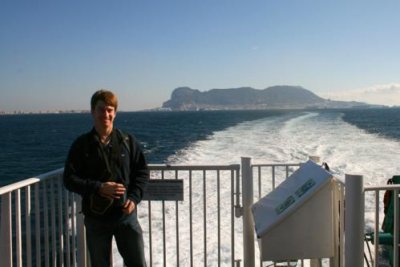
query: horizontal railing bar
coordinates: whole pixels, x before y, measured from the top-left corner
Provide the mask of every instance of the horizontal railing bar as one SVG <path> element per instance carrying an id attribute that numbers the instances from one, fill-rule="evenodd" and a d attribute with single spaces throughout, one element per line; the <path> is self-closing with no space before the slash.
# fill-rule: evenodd
<path id="1" fill-rule="evenodd" d="M 252 167 L 278 167 L 295 166 L 299 166 L 302 164 L 300 163 L 279 163 L 281 164 L 277 163 L 276 164 L 274 163 L 270 163 L 268 164 L 252 164 Z"/>
<path id="2" fill-rule="evenodd" d="M 36 177 L 30 178 L 25 179 L 8 185 L 1 187 L 0 188 L 0 195 L 2 195 L 13 191 L 42 181 L 50 179 L 55 175 L 59 175 L 63 170 L 63 168 L 59 168 L 61 169 L 54 170 L 47 173 L 42 174 Z"/>
<path id="3" fill-rule="evenodd" d="M 159 164 L 161 165 L 155 164 L 153 164 L 148 166 L 149 170 L 155 170 L 160 171 L 173 170 L 171 171 L 180 170 L 185 170 L 189 171 L 190 170 L 195 171 L 200 170 L 198 171 L 209 170 L 213 171 L 220 170 L 237 170 L 241 169 L 239 164 L 225 165 L 165 165 Z"/>
<path id="4" fill-rule="evenodd" d="M 197 170 L 201 171 L 206 170 L 240 170 L 240 164 L 224 165 L 176 165 L 154 164 L 149 164 L 149 170 L 156 170 L 160 171 L 167 170 L 192 170 L 196 171 Z M 29 178 L 7 185 L 0 187 L 0 195 L 2 195 L 16 190 L 30 185 L 35 184 L 48 179 L 52 178 L 53 175 L 58 175 L 63 172 L 63 168 L 55 170 L 42 174 L 36 177 Z"/>
<path id="5" fill-rule="evenodd" d="M 18 182 L 1 187 L 0 188 L 0 196 L 14 191 L 18 189 L 32 185 L 41 181 L 40 179 L 36 178 L 29 178 Z"/>
<path id="6" fill-rule="evenodd" d="M 391 185 L 374 186 L 370 186 L 364 187 L 364 191 L 368 191 L 385 190 L 393 190 L 400 189 L 400 185 L 390 184 Z"/>

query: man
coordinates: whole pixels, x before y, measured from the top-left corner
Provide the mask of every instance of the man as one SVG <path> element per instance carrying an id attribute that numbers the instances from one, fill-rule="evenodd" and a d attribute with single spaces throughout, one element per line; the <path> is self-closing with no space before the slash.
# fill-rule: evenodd
<path id="1" fill-rule="evenodd" d="M 86 237 L 92 266 L 97 267 L 109 267 L 112 239 L 114 235 L 117 246 L 126 266 L 131 267 L 146 266 L 144 254 L 142 231 L 137 218 L 137 204 L 141 201 L 145 187 L 149 178 L 149 173 L 144 156 L 135 138 L 131 135 L 124 134 L 113 126 L 116 115 L 118 104 L 117 98 L 112 92 L 105 90 L 99 90 L 92 95 L 91 102 L 91 113 L 93 118 L 94 126 L 91 131 L 78 137 L 71 146 L 65 166 L 63 179 L 66 189 L 82 195 L 82 210 L 85 216 Z"/>

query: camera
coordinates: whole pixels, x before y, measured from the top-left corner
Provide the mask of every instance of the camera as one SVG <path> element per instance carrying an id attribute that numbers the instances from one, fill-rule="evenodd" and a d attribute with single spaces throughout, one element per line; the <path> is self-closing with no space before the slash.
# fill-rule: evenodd
<path id="1" fill-rule="evenodd" d="M 127 191 L 125 191 L 123 195 L 121 195 L 119 199 L 114 199 L 115 206 L 119 207 L 123 207 L 123 206 L 125 203 L 127 199 Z"/>

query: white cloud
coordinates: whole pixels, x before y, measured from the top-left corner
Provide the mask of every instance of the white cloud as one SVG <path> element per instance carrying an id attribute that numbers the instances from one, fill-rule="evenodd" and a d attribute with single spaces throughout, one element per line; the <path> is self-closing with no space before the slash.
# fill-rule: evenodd
<path id="1" fill-rule="evenodd" d="M 392 106 L 396 105 L 400 105 L 400 83 L 391 83 L 389 84 L 376 85 L 364 88 L 339 91 L 332 92 L 328 93 L 323 93 L 319 94 L 321 97 L 328 98 L 332 100 L 353 101 L 363 102 L 371 104 L 378 104 Z"/>

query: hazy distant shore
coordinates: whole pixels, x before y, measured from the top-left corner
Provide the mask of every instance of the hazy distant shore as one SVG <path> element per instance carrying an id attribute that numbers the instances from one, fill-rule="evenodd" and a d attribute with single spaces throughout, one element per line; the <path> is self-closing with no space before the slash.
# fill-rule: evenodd
<path id="1" fill-rule="evenodd" d="M 54 110 L 36 111 L 28 111 L 20 110 L 17 110 L 13 111 L 0 111 L 0 115 L 18 115 L 41 114 L 63 114 L 78 113 L 76 114 L 83 113 L 88 113 L 91 111 L 87 110 Z"/>

